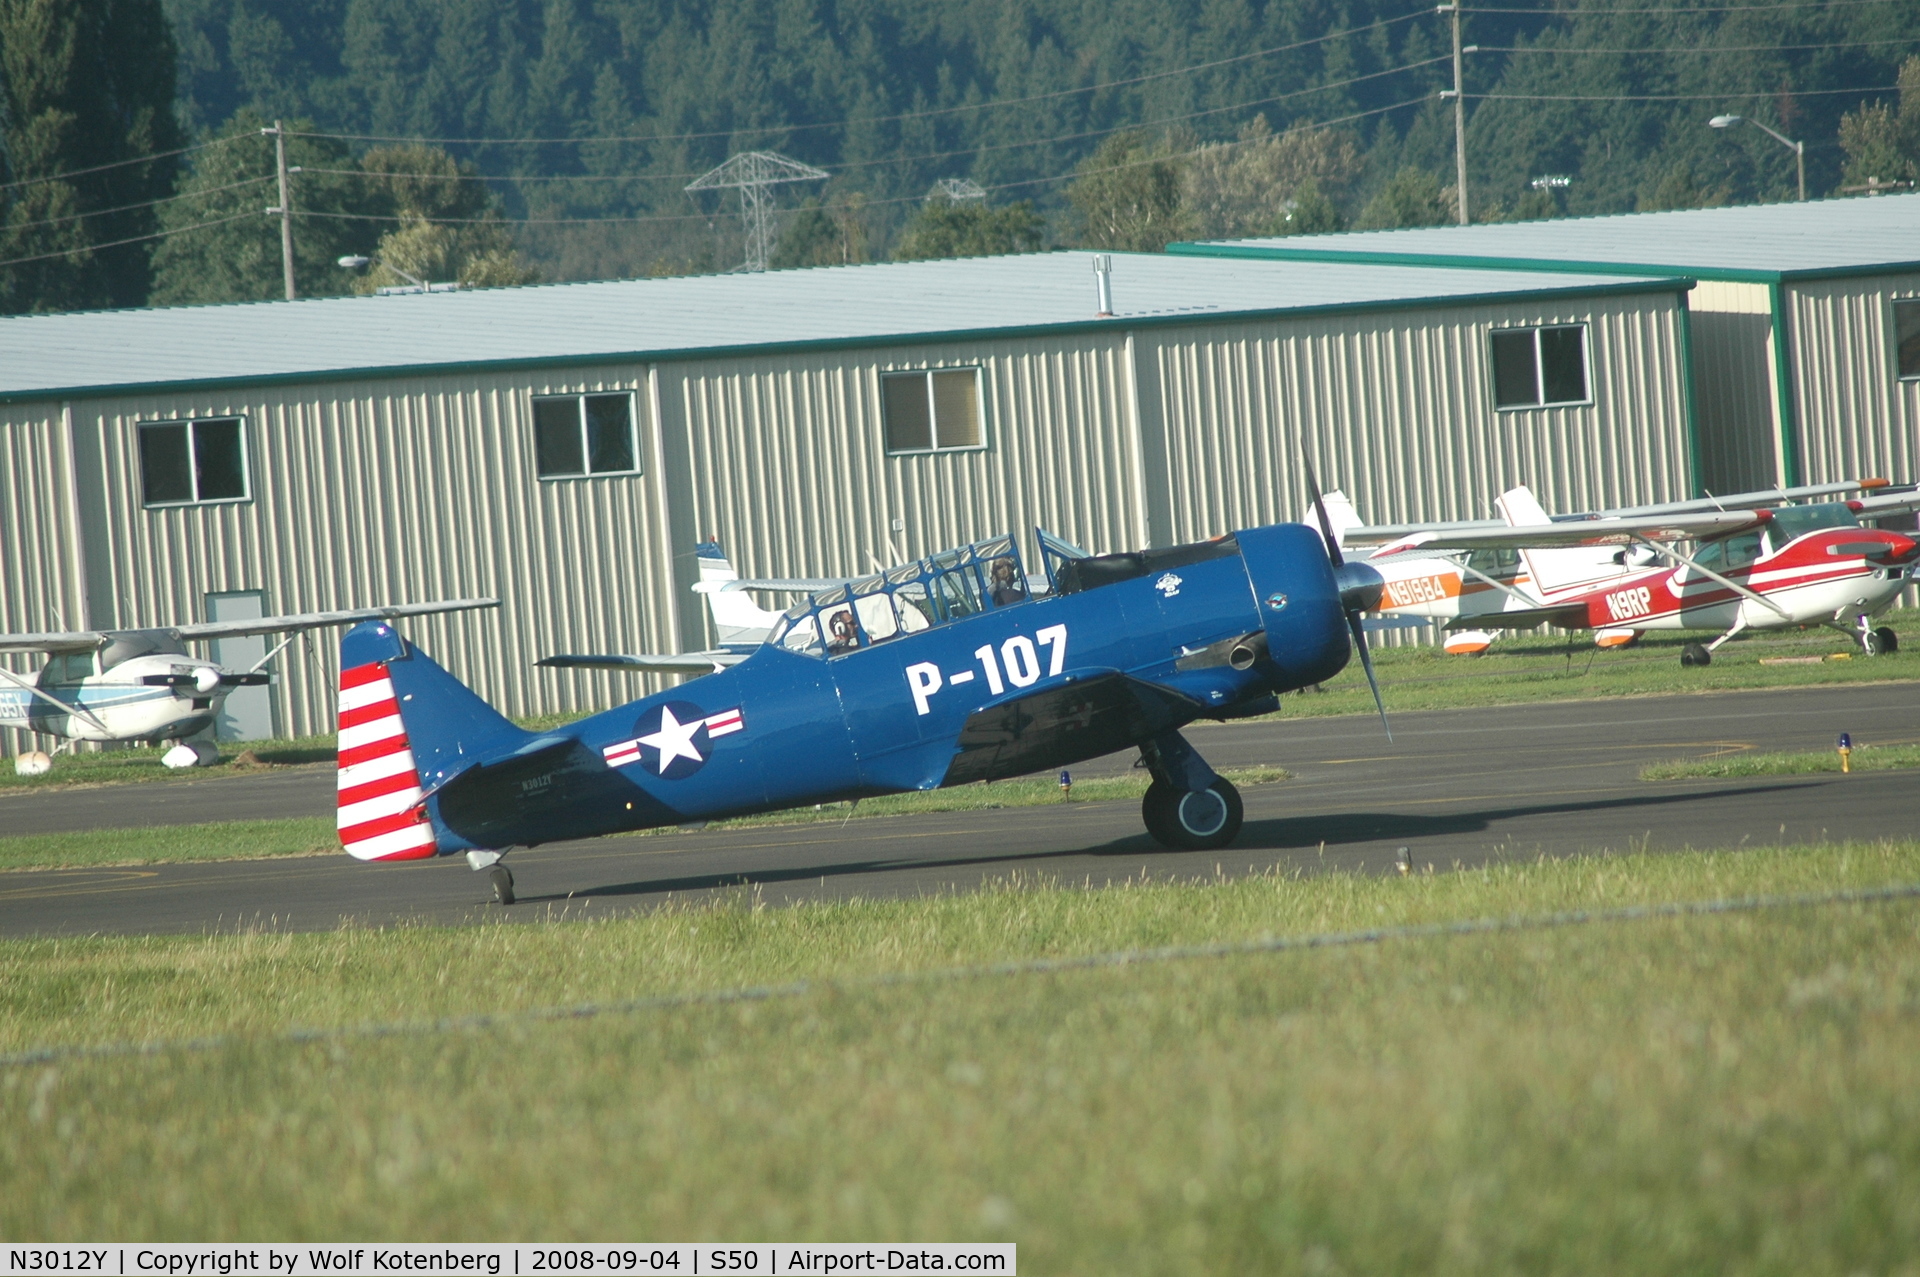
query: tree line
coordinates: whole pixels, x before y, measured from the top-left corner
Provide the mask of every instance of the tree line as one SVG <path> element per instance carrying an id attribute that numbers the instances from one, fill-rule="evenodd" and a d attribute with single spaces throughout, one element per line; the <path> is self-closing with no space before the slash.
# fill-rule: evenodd
<path id="1" fill-rule="evenodd" d="M 16 311 L 274 298 L 281 290 L 272 121 L 286 122 L 297 276 L 302 294 L 342 293 L 423 278 L 482 285 L 731 269 L 742 254 L 733 196 L 684 188 L 731 153 L 774 149 L 828 171 L 825 181 L 786 189 L 775 267 L 1085 246 L 1153 251 L 1171 240 L 1446 223 L 1454 218 L 1450 34 L 1430 8 L 1394 0 L 869 0 L 861 5 L 792 0 L 0 0 L 0 310 Z M 1791 198 L 1795 157 L 1756 129 L 1709 130 L 1707 116 L 1736 112 L 1805 140 L 1812 194 L 1912 183 L 1920 150 L 1920 38 L 1909 0 L 1657 8 L 1613 0 L 1467 11 L 1468 201 L 1476 220 L 1588 214 Z M 927 197 L 935 181 L 965 179 L 979 195 Z"/>

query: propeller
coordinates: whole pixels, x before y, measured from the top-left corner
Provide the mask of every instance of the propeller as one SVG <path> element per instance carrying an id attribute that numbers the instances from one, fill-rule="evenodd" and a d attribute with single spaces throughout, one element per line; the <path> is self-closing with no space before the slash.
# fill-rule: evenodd
<path id="1" fill-rule="evenodd" d="M 1303 462 L 1314 507 L 1340 596 L 1341 604 L 1354 645 L 1358 652 L 1389 742 L 1392 736 L 1360 614 L 1377 606 L 1384 589 L 1384 580 L 1378 572 L 1364 563 L 1346 563 L 1323 501 L 1321 491 L 1310 463 Z"/>

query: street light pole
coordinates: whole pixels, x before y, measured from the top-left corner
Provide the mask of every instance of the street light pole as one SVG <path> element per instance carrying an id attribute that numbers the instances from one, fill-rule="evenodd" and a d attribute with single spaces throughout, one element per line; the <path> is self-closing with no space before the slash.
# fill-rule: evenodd
<path id="1" fill-rule="evenodd" d="M 1735 115 L 1720 115 L 1712 118 L 1708 123 L 1711 128 L 1723 129 L 1742 123 L 1752 124 L 1794 152 L 1796 156 L 1798 198 L 1801 203 L 1807 200 L 1804 164 L 1804 143 L 1790 139 L 1759 121 Z"/>
<path id="2" fill-rule="evenodd" d="M 276 166 L 279 206 L 266 210 L 269 214 L 277 213 L 281 220 L 281 238 L 285 299 L 296 300 L 296 291 L 288 182 L 289 171 L 286 160 L 285 133 L 281 121 L 277 119 L 271 129 L 261 129 L 262 134 L 270 134 L 275 138 Z"/>

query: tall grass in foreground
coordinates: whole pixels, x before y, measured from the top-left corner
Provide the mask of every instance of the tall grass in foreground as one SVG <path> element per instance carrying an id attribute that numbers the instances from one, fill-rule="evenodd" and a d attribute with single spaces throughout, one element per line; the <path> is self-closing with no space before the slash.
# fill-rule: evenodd
<path id="1" fill-rule="evenodd" d="M 1403 879 L 1282 879 L 1086 891 L 1005 887 L 971 896 L 758 910 L 750 899 L 587 924 L 0 943 L 0 1043 L 9 1052 L 34 1044 L 221 1037 L 213 1047 L 0 1068 L 0 1232 L 11 1238 L 150 1237 L 1013 1238 L 1029 1272 L 1898 1271 L 1920 1252 L 1920 905 L 1843 906 L 1591 926 L 1064 972 L 872 984 L 870 976 L 1016 958 L 1630 903 L 1920 881 L 1920 845 L 1896 844 L 1577 860 Z M 352 1026 L 804 979 L 817 982 L 794 997 L 387 1037 L 350 1034 L 300 1044 L 276 1035 L 292 1026 Z"/>

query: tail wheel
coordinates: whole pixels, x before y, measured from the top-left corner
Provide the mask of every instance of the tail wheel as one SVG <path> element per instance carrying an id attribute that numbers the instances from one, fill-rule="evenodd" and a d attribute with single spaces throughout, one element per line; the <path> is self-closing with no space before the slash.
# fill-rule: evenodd
<path id="1" fill-rule="evenodd" d="M 1882 626 L 1872 630 L 1863 637 L 1863 647 L 1868 655 L 1895 654 L 1898 650 L 1898 640 L 1896 632 L 1889 627 Z"/>
<path id="2" fill-rule="evenodd" d="M 489 876 L 494 895 L 498 903 L 504 906 L 512 905 L 515 901 L 514 880 L 510 870 L 504 865 L 495 865 L 491 870 Z"/>
<path id="3" fill-rule="evenodd" d="M 1142 817 L 1148 833 L 1162 845 L 1181 850 L 1207 850 L 1225 847 L 1235 839 L 1243 823 L 1243 804 L 1236 788 L 1225 779 L 1216 779 L 1209 789 L 1197 791 L 1180 790 L 1156 779 L 1143 799 Z"/>
<path id="4" fill-rule="evenodd" d="M 1686 667 L 1704 666 L 1711 665 L 1712 653 L 1701 643 L 1688 643 L 1683 647 L 1681 655 L 1681 664 Z"/>

